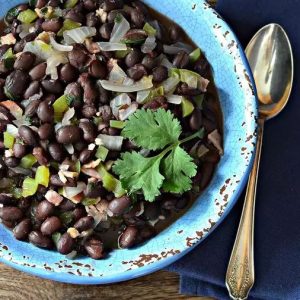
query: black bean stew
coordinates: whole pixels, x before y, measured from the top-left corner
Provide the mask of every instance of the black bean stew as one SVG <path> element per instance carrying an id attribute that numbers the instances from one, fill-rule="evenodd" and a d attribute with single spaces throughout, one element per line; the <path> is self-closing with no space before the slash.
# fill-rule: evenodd
<path id="1" fill-rule="evenodd" d="M 110 249 L 132 247 L 152 237 L 181 215 L 208 184 L 222 153 L 222 134 L 221 113 L 207 60 L 201 52 L 186 36 L 182 29 L 174 23 L 152 11 L 139 1 L 112 0 L 30 0 L 28 4 L 22 4 L 10 10 L 5 17 L 1 38 L 0 55 L 0 221 L 12 230 L 16 239 L 30 242 L 38 247 L 56 250 L 71 257 L 81 254 L 97 259 L 103 258 Z"/>

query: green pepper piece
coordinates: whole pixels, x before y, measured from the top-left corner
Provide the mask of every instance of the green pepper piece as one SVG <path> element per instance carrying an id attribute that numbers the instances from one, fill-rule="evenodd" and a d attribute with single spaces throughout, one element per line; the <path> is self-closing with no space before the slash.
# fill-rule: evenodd
<path id="1" fill-rule="evenodd" d="M 5 148 L 12 149 L 15 141 L 15 137 L 11 135 L 11 134 L 6 131 L 3 133 L 4 141 L 3 140 Z"/>
<path id="2" fill-rule="evenodd" d="M 186 117 L 190 115 L 194 110 L 194 106 L 192 102 L 185 98 L 183 98 L 182 103 L 182 111 L 183 117 Z"/>
<path id="3" fill-rule="evenodd" d="M 24 11 L 22 11 L 20 12 L 17 18 L 19 21 L 25 24 L 29 24 L 36 20 L 38 17 L 38 16 L 35 11 L 31 10 L 32 9 L 28 9 Z"/>
<path id="4" fill-rule="evenodd" d="M 25 197 L 31 196 L 35 194 L 37 190 L 38 186 L 37 182 L 32 178 L 28 177 L 23 181 L 22 190 L 22 196 Z"/>

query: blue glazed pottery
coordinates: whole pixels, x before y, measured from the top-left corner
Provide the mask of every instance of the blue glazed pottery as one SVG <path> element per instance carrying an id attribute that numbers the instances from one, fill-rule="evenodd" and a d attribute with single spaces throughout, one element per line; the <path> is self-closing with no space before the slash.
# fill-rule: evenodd
<path id="1" fill-rule="evenodd" d="M 78 258 L 74 260 L 70 260 L 56 252 L 48 251 L 37 248 L 28 243 L 16 241 L 11 232 L 0 225 L 0 261 L 15 268 L 41 277 L 59 281 L 77 284 L 105 284 L 132 279 L 158 270 L 172 263 L 187 253 L 198 244 L 218 226 L 234 205 L 244 186 L 248 176 L 252 160 L 252 155 L 255 145 L 255 137 L 257 106 L 252 77 L 244 53 L 232 31 L 217 13 L 203 0 L 179 0 L 175 1 L 167 0 L 144 0 L 146 4 L 180 24 L 187 33 L 205 54 L 212 67 L 215 81 L 218 91 L 222 108 L 224 121 L 224 145 L 225 153 L 220 162 L 210 185 L 189 210 L 183 216 L 153 239 L 135 249 L 114 251 L 105 259 L 96 261 L 89 258 Z M 0 0 L 0 16 L 4 16 L 7 10 L 24 1 L 20 0 Z"/>

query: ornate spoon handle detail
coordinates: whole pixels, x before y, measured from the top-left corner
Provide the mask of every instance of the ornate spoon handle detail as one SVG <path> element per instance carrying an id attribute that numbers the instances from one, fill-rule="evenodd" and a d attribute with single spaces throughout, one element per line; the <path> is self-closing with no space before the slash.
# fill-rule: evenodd
<path id="1" fill-rule="evenodd" d="M 247 299 L 249 293 L 254 283 L 254 262 L 253 245 L 254 223 L 255 202 L 256 194 L 256 189 L 262 143 L 264 122 L 263 118 L 258 120 L 257 145 L 255 155 L 253 168 L 250 174 L 243 209 L 237 234 L 226 273 L 226 285 L 232 299 L 239 300 Z"/>

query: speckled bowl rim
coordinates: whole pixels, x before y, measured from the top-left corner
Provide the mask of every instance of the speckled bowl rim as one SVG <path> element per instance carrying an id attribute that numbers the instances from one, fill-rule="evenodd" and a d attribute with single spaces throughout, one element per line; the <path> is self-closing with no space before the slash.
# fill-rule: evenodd
<path id="1" fill-rule="evenodd" d="M 105 273 L 105 269 L 99 270 L 100 263 L 87 258 L 80 260 L 68 260 L 63 256 L 56 254 L 57 262 L 49 264 L 47 260 L 54 256 L 51 252 L 35 248 L 31 245 L 14 241 L 12 235 L 8 230 L 1 226 L 0 233 L 0 261 L 14 268 L 40 277 L 57 281 L 78 284 L 102 284 L 113 283 L 133 279 L 159 270 L 174 262 L 186 254 L 206 238 L 226 217 L 238 199 L 245 185 L 252 165 L 254 148 L 256 143 L 256 133 L 257 103 L 254 82 L 246 57 L 236 37 L 229 27 L 215 11 L 203 0 L 180 0 L 175 3 L 170 0 L 153 1 L 145 0 L 147 4 L 167 15 L 173 17 L 178 13 L 186 14 L 186 20 L 183 16 L 178 22 L 189 34 L 197 28 L 189 28 L 188 19 L 190 13 L 199 13 L 199 18 L 205 18 L 206 25 L 211 26 L 211 32 L 206 32 L 210 38 L 215 35 L 213 49 L 221 46 L 224 50 L 225 70 L 228 61 L 235 62 L 234 68 L 228 73 L 230 85 L 230 77 L 233 72 L 239 81 L 240 90 L 237 89 L 237 94 L 241 93 L 245 105 L 238 108 L 246 111 L 237 113 L 237 117 L 232 122 L 244 121 L 241 123 L 237 123 L 236 138 L 230 148 L 231 153 L 239 148 L 239 142 L 242 146 L 237 154 L 237 165 L 231 165 L 239 170 L 239 174 L 227 169 L 227 175 L 222 174 L 222 182 L 216 178 L 224 165 L 226 166 L 226 152 L 210 185 L 193 206 L 185 215 L 151 241 L 133 250 L 121 250 L 115 251 L 124 258 L 121 265 L 117 266 L 116 272 L 109 275 Z M 189 231 L 187 222 L 189 222 L 188 215 L 192 223 L 198 213 L 198 209 L 205 208 L 205 203 L 211 192 L 214 196 L 214 202 L 216 207 L 217 217 L 214 211 L 208 213 L 208 219 L 198 220 L 202 225 L 193 229 L 193 234 L 185 235 L 185 230 Z M 10 8 L 23 1 L 17 0 L 10 0 Z M 134 259 L 130 260 L 131 254 L 141 254 Z M 23 252 L 32 250 L 30 256 L 23 255 Z M 222 103 L 222 107 L 227 111 L 227 103 Z M 205 52 L 206 56 L 211 63 L 209 52 Z M 233 94 L 233 98 L 240 101 L 238 95 Z M 184 5 L 185 10 L 180 12 L 180 5 Z M 164 3 L 164 9 L 159 9 L 160 3 Z M 176 236 L 170 237 L 171 232 L 176 232 Z M 217 86 L 219 78 L 215 75 L 215 79 Z M 226 147 L 226 135 L 225 138 L 225 151 L 229 151 Z M 171 1 L 173 5 L 165 7 Z M 219 90 L 221 101 L 223 96 Z M 201 48 L 201 38 L 198 44 Z M 177 7 L 179 11 L 173 11 Z M 205 212 L 201 211 L 206 218 Z M 113 265 L 112 260 L 110 265 L 106 267 Z M 228 136 L 234 134 L 230 132 Z"/>

